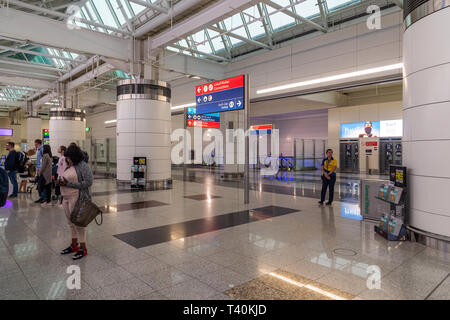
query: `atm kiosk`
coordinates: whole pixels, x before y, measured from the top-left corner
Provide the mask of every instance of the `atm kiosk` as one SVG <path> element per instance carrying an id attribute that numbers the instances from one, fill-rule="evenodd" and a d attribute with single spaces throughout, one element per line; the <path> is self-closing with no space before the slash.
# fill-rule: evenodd
<path id="1" fill-rule="evenodd" d="M 353 173 L 359 173 L 359 145 L 358 140 L 341 140 L 340 143 L 340 165 L 339 163 L 340 172 Z"/>
<path id="2" fill-rule="evenodd" d="M 380 174 L 389 174 L 389 168 L 391 165 L 402 166 L 402 142 L 400 138 L 381 138 L 380 141 Z"/>

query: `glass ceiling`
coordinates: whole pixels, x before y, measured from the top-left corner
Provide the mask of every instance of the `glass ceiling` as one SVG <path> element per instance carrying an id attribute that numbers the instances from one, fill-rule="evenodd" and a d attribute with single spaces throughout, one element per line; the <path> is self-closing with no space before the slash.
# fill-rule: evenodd
<path id="1" fill-rule="evenodd" d="M 326 14 L 335 12 L 343 8 L 359 3 L 362 0 L 272 0 L 275 5 L 282 6 L 282 10 L 273 7 L 268 3 L 262 2 L 257 4 L 221 21 L 213 26 L 190 35 L 172 45 L 166 46 L 169 50 L 201 58 L 211 58 L 211 54 L 221 57 L 226 57 L 230 50 L 246 43 L 245 38 L 267 44 L 272 34 L 303 23 L 298 20 L 282 11 L 286 9 L 295 14 L 308 19 L 320 18 L 321 14 L 319 2 L 323 3 L 323 9 Z M 127 21 L 131 24 L 140 15 L 151 9 L 127 0 L 87 0 L 82 8 L 75 16 L 117 29 L 128 30 Z M 110 34 L 116 31 L 75 21 L 76 24 L 82 27 Z M 143 0 L 149 3 L 162 6 L 162 0 Z"/>
<path id="2" fill-rule="evenodd" d="M 301 21 L 285 13 L 284 10 L 288 10 L 293 13 L 307 19 L 312 20 L 321 16 L 319 4 L 319 0 L 271 0 L 277 5 L 283 7 L 283 10 L 275 8 L 265 3 L 260 3 L 232 16 L 227 18 L 213 26 L 188 36 L 172 45 L 166 46 L 169 50 L 198 57 L 206 57 L 210 54 L 225 56 L 223 53 L 248 42 L 242 39 L 248 39 L 267 44 L 267 38 L 275 33 L 303 23 Z M 360 3 L 361 0 L 323 0 L 323 10 L 327 13 L 332 13 L 340 9 L 356 4 Z"/>
<path id="3" fill-rule="evenodd" d="M 362 0 L 272 0 L 258 3 L 215 24 L 194 33 L 166 47 L 168 50 L 200 58 L 208 58 L 219 60 L 230 59 L 232 50 L 248 43 L 265 47 L 272 46 L 272 36 L 277 36 L 279 32 L 305 23 L 294 17 L 299 16 L 314 21 L 317 25 L 322 25 L 321 10 L 325 15 L 342 12 L 340 10 L 360 3 Z M 105 33 L 118 35 L 120 30 L 132 33 L 133 23 L 137 24 L 142 19 L 149 19 L 158 12 L 153 9 L 135 3 L 129 0 L 85 0 L 82 9 L 74 16 L 95 22 L 98 26 L 89 25 L 79 21 L 74 22 L 81 27 Z M 0 50 L 0 59 L 16 59 L 31 63 L 43 64 L 63 73 L 68 71 L 76 65 L 83 62 L 87 57 L 66 51 L 28 44 L 15 46 L 15 50 Z M 34 94 L 37 90 L 12 86 L 0 86 L 0 101 L 18 101 Z M 120 71 L 115 71 L 107 76 L 125 78 L 129 76 Z M 150 4 L 161 6 L 165 4 L 165 0 L 143 0 Z"/>

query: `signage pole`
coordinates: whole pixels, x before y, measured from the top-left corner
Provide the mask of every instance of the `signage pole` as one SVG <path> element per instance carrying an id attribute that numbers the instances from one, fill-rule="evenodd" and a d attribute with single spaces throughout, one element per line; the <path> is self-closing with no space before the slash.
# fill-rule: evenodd
<path id="1" fill-rule="evenodd" d="M 245 74 L 245 86 L 244 90 L 245 95 L 244 99 L 245 103 L 244 113 L 245 139 L 245 154 L 244 177 L 244 204 L 249 204 L 249 135 L 250 121 L 249 116 L 250 116 L 249 112 L 250 106 L 249 91 L 250 93 L 249 86 L 250 83 L 249 78 L 249 74 Z"/>

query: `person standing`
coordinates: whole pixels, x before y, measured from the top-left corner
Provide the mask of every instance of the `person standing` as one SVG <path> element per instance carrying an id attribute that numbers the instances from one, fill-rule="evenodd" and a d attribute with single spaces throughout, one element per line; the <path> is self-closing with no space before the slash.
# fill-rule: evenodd
<path id="1" fill-rule="evenodd" d="M 9 178 L 7 173 L 4 169 L 0 167 L 0 208 L 4 206 L 5 206 L 7 200 L 9 189 Z"/>
<path id="2" fill-rule="evenodd" d="M 40 171 L 41 187 L 45 193 L 45 198 L 42 202 L 42 206 L 45 207 L 51 205 L 51 197 L 52 175 L 52 155 L 50 146 L 46 144 L 43 147 L 42 157 L 42 161 Z"/>
<path id="3" fill-rule="evenodd" d="M 67 220 L 71 230 L 72 238 L 72 242 L 69 247 L 61 251 L 61 254 L 65 254 L 76 253 L 73 257 L 74 260 L 80 259 L 87 255 L 86 240 L 86 228 L 75 226 L 70 219 L 71 212 L 72 212 L 78 199 L 83 200 L 91 200 L 89 189 L 93 182 L 93 178 L 91 170 L 85 161 L 83 161 L 84 157 L 83 153 L 80 148 L 75 145 L 70 145 L 65 152 L 65 156 L 68 166 L 57 183 L 61 186 L 61 193 L 63 197 L 63 206 Z"/>
<path id="4" fill-rule="evenodd" d="M 65 154 L 66 150 L 66 146 L 61 146 L 58 148 L 58 152 L 61 156 L 58 161 L 57 168 L 57 177 L 62 177 L 67 167 L 67 165 L 64 154 Z M 63 197 L 60 191 L 60 187 L 57 183 L 55 186 L 55 194 L 61 198 L 57 199 L 59 200 L 59 204 L 62 205 Z"/>
<path id="5" fill-rule="evenodd" d="M 327 190 L 327 187 L 329 190 L 329 200 L 325 205 L 331 205 L 333 201 L 334 193 L 334 187 L 336 180 L 336 170 L 338 165 L 337 161 L 333 157 L 333 149 L 327 149 L 326 153 L 327 157 L 323 159 L 321 168 L 322 172 L 322 176 L 321 177 L 322 183 L 321 198 L 319 202 L 322 205 L 324 202 Z"/>
<path id="6" fill-rule="evenodd" d="M 14 142 L 8 142 L 6 146 L 6 150 L 10 151 L 9 152 L 5 162 L 5 169 L 7 172 L 12 185 L 13 185 L 13 191 L 10 197 L 10 198 L 14 198 L 18 196 L 18 184 L 17 180 L 18 160 L 18 153 L 14 150 L 15 144 Z"/>
<path id="7" fill-rule="evenodd" d="M 36 162 L 36 181 L 38 182 L 38 186 L 42 185 L 40 184 L 42 183 L 38 181 L 41 179 L 40 172 L 42 163 L 43 149 L 42 140 L 36 138 L 35 143 L 35 147 L 37 155 Z M 39 194 L 39 199 L 34 202 L 36 203 L 42 203 L 44 202 L 46 197 L 44 192 L 41 187 L 41 190 L 38 190 Z"/>

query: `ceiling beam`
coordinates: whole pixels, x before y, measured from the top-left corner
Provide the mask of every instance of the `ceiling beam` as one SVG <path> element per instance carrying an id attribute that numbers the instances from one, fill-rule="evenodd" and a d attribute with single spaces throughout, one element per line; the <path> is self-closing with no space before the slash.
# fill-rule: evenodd
<path id="1" fill-rule="evenodd" d="M 2 100 L 0 97 L 0 106 L 17 107 L 26 107 L 26 102 L 24 101 L 12 101 Z"/>
<path id="2" fill-rule="evenodd" d="M 308 25 L 326 34 L 327 30 L 327 29 L 314 22 L 295 13 L 290 10 L 285 8 L 278 4 L 270 0 L 263 0 L 261 1 L 275 9 L 280 11 L 289 16 L 297 20 L 299 20 L 303 23 Z"/>
<path id="3" fill-rule="evenodd" d="M 152 4 L 148 2 L 140 0 L 129 0 L 129 1 L 140 5 L 151 9 L 157 11 L 161 13 L 168 14 L 169 10 L 167 9 L 154 4 Z"/>
<path id="4" fill-rule="evenodd" d="M 23 69 L 19 70 L 16 68 L 13 69 L 5 68 L 0 64 L 0 73 L 14 75 L 19 75 L 30 78 L 47 79 L 56 79 L 60 76 L 53 74 L 49 74 L 30 72 L 29 70 Z"/>
<path id="5" fill-rule="evenodd" d="M 106 29 L 115 32 L 127 35 L 132 35 L 128 32 L 117 28 L 112 27 L 89 20 L 78 17 L 73 17 L 70 15 L 56 11 L 51 10 L 41 7 L 26 3 L 16 0 L 8 0 L 9 3 L 17 6 L 32 10 L 67 20 L 67 23 L 71 23 L 73 20 L 77 21 L 100 28 Z"/>
<path id="6" fill-rule="evenodd" d="M 215 26 L 208 26 L 207 28 L 217 32 L 221 34 L 225 34 L 231 37 L 233 37 L 237 39 L 251 44 L 262 48 L 269 49 L 270 51 L 271 47 L 270 46 L 265 44 L 261 42 L 250 39 L 243 36 L 238 35 L 232 32 L 227 31 L 219 28 Z"/>
<path id="7" fill-rule="evenodd" d="M 131 45 L 131 40 L 127 40 L 83 28 L 70 30 L 64 22 L 62 22 L 17 10 L 10 8 L 0 7 L 0 29 L 3 36 L 10 38 L 21 40 L 27 40 L 39 45 L 59 48 L 66 51 L 92 55 L 98 54 L 108 57 L 127 61 L 129 57 Z"/>
<path id="8" fill-rule="evenodd" d="M 225 17 L 241 11 L 258 2 L 254 0 L 221 0 L 196 14 L 181 22 L 176 24 L 170 29 L 150 38 L 151 40 L 151 49 L 157 49 L 175 42 L 195 32 L 217 23 Z M 153 29 L 156 22 L 160 23 L 160 19 L 159 16 L 147 23 L 136 31 L 136 36 L 141 36 Z M 181 8 L 181 4 L 192 2 L 192 0 L 184 0 L 179 3 L 180 6 L 174 6 L 173 14 L 177 13 L 176 8 Z M 164 22 L 170 19 L 167 15 L 167 19 Z M 161 16 L 165 18 L 166 16 Z"/>
<path id="9" fill-rule="evenodd" d="M 0 84 L 5 85 L 21 86 L 33 88 L 38 89 L 50 89 L 55 87 L 54 82 L 53 82 L 42 80 L 31 79 L 27 77 L 17 77 L 0 75 Z"/>
<path id="10" fill-rule="evenodd" d="M 188 51 L 199 54 L 199 55 L 203 55 L 212 59 L 220 61 L 228 61 L 228 59 L 224 57 L 208 53 L 202 52 L 196 49 L 192 48 L 187 48 L 176 44 L 172 44 L 171 47 L 176 48 L 182 50 Z"/>

